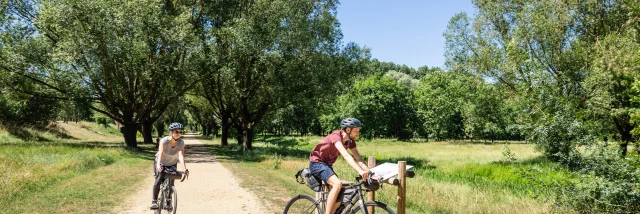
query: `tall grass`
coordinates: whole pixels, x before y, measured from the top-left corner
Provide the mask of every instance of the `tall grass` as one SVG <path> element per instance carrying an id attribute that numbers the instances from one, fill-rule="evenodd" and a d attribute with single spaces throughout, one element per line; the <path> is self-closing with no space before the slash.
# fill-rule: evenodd
<path id="1" fill-rule="evenodd" d="M 110 207 L 122 200 L 123 194 L 129 193 L 130 186 L 141 180 L 145 170 L 149 167 L 153 146 L 133 150 L 125 148 L 119 136 L 89 131 L 90 123 L 82 124 L 59 124 L 49 130 L 21 128 L 20 131 L 4 129 L 0 130 L 0 137 L 5 140 L 0 143 L 0 171 L 5 173 L 0 179 L 0 207 L 4 207 L 2 213 L 82 213 L 109 212 Z M 24 135 L 15 136 L 16 131 Z"/>
<path id="2" fill-rule="evenodd" d="M 510 144 L 509 148 L 519 161 L 511 162 L 502 162 L 502 144 L 476 144 L 465 142 L 444 142 L 414 143 L 383 139 L 379 140 L 358 142 L 358 150 L 365 156 L 375 156 L 378 163 L 389 162 L 395 163 L 400 160 L 405 160 L 409 165 L 413 165 L 418 176 L 407 180 L 407 213 L 545 213 L 555 211 L 569 212 L 569 210 L 553 210 L 546 200 L 548 195 L 526 177 L 533 175 L 529 171 L 533 170 L 544 171 L 548 177 L 540 178 L 549 182 L 557 180 L 572 179 L 570 172 L 551 162 L 547 161 L 528 144 Z M 297 184 L 294 175 L 297 170 L 308 166 L 308 154 L 321 137 L 285 137 L 283 138 L 257 138 L 254 151 L 242 152 L 240 147 L 236 145 L 225 147 L 217 146 L 215 140 L 210 141 L 213 152 L 223 164 L 232 170 L 243 180 L 242 185 L 253 190 L 274 204 L 273 210 L 282 210 L 290 197 L 300 193 L 314 194 L 306 186 Z M 376 193 L 376 199 L 389 205 L 395 209 L 397 187 L 387 185 Z M 353 181 L 357 173 L 340 157 L 333 167 L 341 179 Z"/>

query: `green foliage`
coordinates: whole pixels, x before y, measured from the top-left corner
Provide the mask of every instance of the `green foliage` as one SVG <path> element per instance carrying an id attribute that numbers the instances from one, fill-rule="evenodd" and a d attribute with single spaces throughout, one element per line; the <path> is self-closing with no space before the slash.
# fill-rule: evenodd
<path id="1" fill-rule="evenodd" d="M 401 139 L 408 139 L 412 137 L 412 125 L 411 121 L 417 116 L 411 102 L 412 98 L 412 94 L 409 88 L 401 84 L 390 78 L 384 77 L 380 74 L 376 74 L 360 82 L 356 83 L 352 90 L 341 98 L 339 102 L 339 115 L 356 117 L 362 121 L 363 125 L 363 130 L 360 135 L 367 138 L 385 136 L 395 137 Z M 341 118 L 333 117 L 328 122 L 338 125 Z"/>
<path id="2" fill-rule="evenodd" d="M 531 179 L 536 185 L 540 185 L 544 191 L 551 192 L 556 205 L 570 207 L 582 213 L 635 213 L 638 209 L 640 205 L 640 187 L 638 180 L 640 177 L 640 170 L 637 169 L 640 164 L 639 159 L 620 158 L 616 149 L 598 149 L 575 162 L 574 170 L 578 172 L 576 179 L 565 180 L 561 180 L 550 183 L 542 183 L 536 179 Z M 541 177 L 546 175 L 539 171 L 536 176 Z M 532 171 L 529 173 L 536 173 Z"/>
<path id="3" fill-rule="evenodd" d="M 111 123 L 110 118 L 104 117 L 96 117 L 95 119 L 97 124 L 101 125 L 106 128 L 107 127 L 108 127 L 110 123 Z"/>
<path id="4" fill-rule="evenodd" d="M 503 157 L 502 161 L 505 162 L 513 162 L 517 161 L 517 157 L 515 155 L 508 146 L 507 144 L 504 144 L 502 145 L 503 151 L 502 153 Z"/>
<path id="5" fill-rule="evenodd" d="M 493 80 L 503 85 L 513 103 L 512 108 L 518 111 L 517 122 L 528 140 L 537 144 L 539 149 L 549 158 L 565 164 L 578 172 L 584 179 L 571 184 L 561 183 L 553 188 L 558 194 L 557 202 L 577 209 L 581 212 L 633 212 L 637 210 L 637 188 L 633 182 L 636 178 L 609 176 L 600 169 L 611 167 L 607 171 L 620 170 L 635 175 L 625 166 L 602 156 L 590 156 L 578 152 L 577 146 L 603 146 L 594 139 L 610 136 L 619 141 L 622 156 L 626 156 L 627 144 L 636 140 L 630 133 L 635 126 L 631 114 L 638 105 L 629 99 L 635 96 L 631 83 L 640 77 L 640 69 L 637 62 L 640 41 L 637 36 L 640 6 L 637 1 L 588 1 L 473 1 L 479 11 L 475 17 L 469 17 L 464 13 L 453 16 L 445 33 L 447 50 L 447 67 L 453 70 L 471 72 Z"/>
<path id="6" fill-rule="evenodd" d="M 475 86 L 483 84 L 482 80 L 478 79 L 467 73 L 437 71 L 426 75 L 421 79 L 419 87 L 415 92 L 417 110 L 425 120 L 424 126 L 432 136 L 437 139 L 452 138 L 460 139 L 464 136 L 463 113 L 464 106 L 468 105 L 474 96 Z"/>
<path id="7" fill-rule="evenodd" d="M 418 87 L 419 81 L 420 80 L 414 79 L 410 76 L 410 75 L 394 71 L 395 70 L 389 70 L 391 71 L 387 71 L 384 75 L 384 77 L 390 78 L 395 80 L 399 83 L 413 90 Z"/>
<path id="8" fill-rule="evenodd" d="M 216 109 L 221 117 L 223 129 L 232 124 L 243 135 L 245 148 L 250 149 L 254 125 L 258 125 L 266 115 L 283 108 L 308 109 L 308 106 L 295 106 L 299 103 L 307 103 L 313 107 L 316 103 L 332 99 L 352 82 L 355 76 L 364 72 L 364 63 L 369 59 L 368 51 L 352 43 L 342 44 L 339 23 L 336 17 L 337 1 L 264 1 L 260 0 L 245 4 L 241 2 L 220 2 L 214 5 L 220 8 L 204 7 L 196 26 L 201 39 L 199 49 L 204 50 L 194 57 L 198 62 L 204 82 L 203 87 L 205 96 Z"/>
<path id="9" fill-rule="evenodd" d="M 189 51 L 194 35 L 190 26 L 192 6 L 170 1 L 163 2 L 142 0 L 122 2 L 103 1 L 67 0 L 58 2 L 36 1 L 12 2 L 8 7 L 13 17 L 19 19 L 8 23 L 10 32 L 22 36 L 17 38 L 10 36 L 2 50 L 3 54 L 2 63 L 9 65 L 2 68 L 2 73 L 11 76 L 16 86 L 14 90 L 41 98 L 48 97 L 72 101 L 83 106 L 77 105 L 73 108 L 65 108 L 65 114 L 75 114 L 73 109 L 81 109 L 91 108 L 123 124 L 126 145 L 136 146 L 134 132 L 146 121 L 155 121 L 175 98 L 182 95 L 195 83 L 188 78 L 192 69 L 187 68 Z M 102 109 L 86 103 L 97 102 L 101 104 Z"/>
<path id="10" fill-rule="evenodd" d="M 282 159 L 282 155 L 277 155 L 279 154 L 275 153 L 273 158 L 274 162 L 273 169 L 277 169 L 276 170 L 280 168 L 281 166 Z"/>
<path id="11" fill-rule="evenodd" d="M 0 122 L 4 125 L 17 125 L 21 126 L 26 125 L 37 125 L 43 127 L 48 124 L 48 122 L 55 119 L 61 107 L 59 100 L 51 99 L 44 99 L 26 95 L 17 94 L 6 91 L 0 95 Z"/>

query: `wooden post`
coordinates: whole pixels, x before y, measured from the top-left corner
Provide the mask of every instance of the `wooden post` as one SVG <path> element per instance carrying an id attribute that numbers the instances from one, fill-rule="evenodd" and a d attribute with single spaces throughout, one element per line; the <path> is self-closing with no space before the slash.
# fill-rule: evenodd
<path id="1" fill-rule="evenodd" d="M 398 164 L 398 178 L 400 181 L 400 183 L 398 187 L 397 208 L 398 209 L 397 214 L 405 214 L 406 192 L 406 176 L 405 178 L 406 170 L 406 161 L 399 161 Z"/>
<path id="2" fill-rule="evenodd" d="M 376 160 L 374 156 L 370 156 L 369 158 L 368 156 L 368 165 L 369 169 L 370 169 L 376 166 Z M 367 201 L 375 201 L 375 193 L 376 192 L 372 191 L 370 192 L 369 192 L 367 197 Z M 375 210 L 374 207 L 368 207 L 368 213 L 371 214 L 375 214 Z"/>

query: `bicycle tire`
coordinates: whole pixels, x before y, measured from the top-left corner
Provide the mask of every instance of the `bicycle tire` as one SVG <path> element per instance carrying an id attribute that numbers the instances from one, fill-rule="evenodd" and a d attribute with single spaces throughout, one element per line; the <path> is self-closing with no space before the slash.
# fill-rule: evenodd
<path id="1" fill-rule="evenodd" d="M 161 188 L 159 199 L 157 200 L 158 208 L 154 210 L 154 213 L 157 214 L 161 214 L 164 207 L 165 201 L 164 190 L 163 192 Z"/>
<path id="2" fill-rule="evenodd" d="M 366 201 L 365 203 L 364 201 L 365 207 L 373 207 L 375 208 L 375 212 L 376 214 L 381 213 L 395 214 L 395 212 L 385 204 L 381 202 L 373 201 Z M 354 209 L 353 209 L 351 213 L 353 214 L 360 213 L 364 213 L 360 211 L 361 208 L 362 207 L 358 206 Z"/>
<path id="3" fill-rule="evenodd" d="M 323 213 L 319 206 L 319 205 L 312 196 L 305 194 L 301 194 L 296 196 L 291 199 L 290 200 L 285 207 L 283 214 L 310 214 Z M 294 205 L 295 202 L 295 207 Z"/>
<path id="4" fill-rule="evenodd" d="M 166 191 L 161 191 L 161 198 L 157 213 L 164 214 L 175 214 L 177 209 L 177 192 L 174 186 L 172 186 L 170 195 L 169 199 L 171 199 L 171 206 L 167 208 L 167 207 L 164 206 L 167 204 L 167 197 L 165 197 Z"/>
<path id="5" fill-rule="evenodd" d="M 178 199 L 177 195 L 177 191 L 175 187 L 176 186 L 171 186 L 172 198 L 171 196 L 172 209 L 170 213 L 172 214 L 176 214 L 177 208 L 177 203 Z"/>

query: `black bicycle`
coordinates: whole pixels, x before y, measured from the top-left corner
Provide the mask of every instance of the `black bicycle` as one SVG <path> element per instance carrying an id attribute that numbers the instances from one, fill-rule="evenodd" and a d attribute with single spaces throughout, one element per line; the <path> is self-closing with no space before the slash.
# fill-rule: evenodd
<path id="1" fill-rule="evenodd" d="M 177 209 L 177 193 L 176 189 L 174 185 L 174 180 L 180 179 L 182 183 L 188 176 L 189 172 L 187 170 L 183 172 L 182 171 L 178 171 L 174 173 L 169 173 L 163 172 L 165 179 L 161 185 L 160 192 L 160 196 L 157 200 L 158 208 L 154 210 L 156 214 L 175 214 Z"/>
<path id="2" fill-rule="evenodd" d="M 357 184 L 352 184 L 348 183 L 344 184 L 337 201 L 342 202 L 336 210 L 335 214 L 354 214 L 356 213 L 369 214 L 369 210 L 375 211 L 373 213 L 379 214 L 384 213 L 395 214 L 395 212 L 384 203 L 376 201 L 364 201 L 363 192 L 376 191 L 377 188 L 373 189 L 365 188 L 365 191 L 362 190 L 365 185 L 372 187 L 377 185 L 370 185 L 366 182 L 371 182 L 371 178 L 363 180 L 358 176 L 356 178 Z M 284 210 L 283 214 L 324 214 L 327 207 L 326 204 L 329 191 L 328 185 L 323 182 L 322 185 L 321 197 L 317 199 L 307 194 L 300 194 L 292 198 L 287 204 Z M 304 179 L 301 181 L 296 177 L 298 183 L 304 184 Z M 374 173 L 370 173 L 371 176 Z"/>

